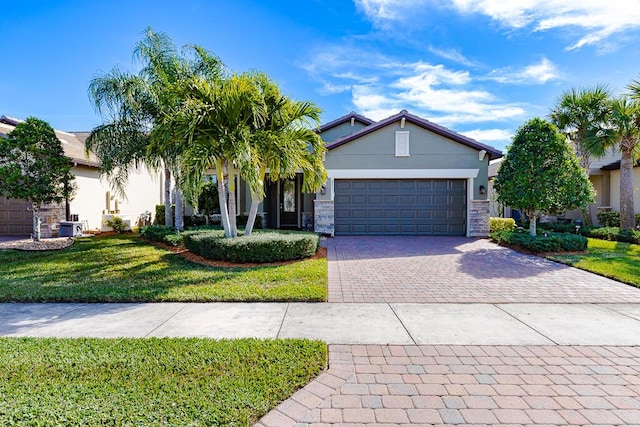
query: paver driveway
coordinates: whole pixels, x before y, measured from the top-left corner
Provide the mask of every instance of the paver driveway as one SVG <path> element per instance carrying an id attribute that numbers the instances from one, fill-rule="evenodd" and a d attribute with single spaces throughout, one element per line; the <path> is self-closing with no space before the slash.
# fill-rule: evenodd
<path id="1" fill-rule="evenodd" d="M 265 416 L 256 426 L 341 427 L 430 425 L 445 426 L 457 425 L 494 426 L 593 425 L 640 426 L 640 347 L 573 345 L 530 346 L 424 345 L 333 345 L 329 347 L 329 370 Z M 328 240 L 329 302 L 380 302 L 445 303 L 640 303 L 640 290 L 590 273 L 503 248 L 481 239 L 430 237 L 341 237 Z M 505 310 L 528 305 L 506 304 Z M 568 322 L 563 328 L 583 327 Z M 629 304 L 629 313 L 635 312 L 637 306 Z M 568 306 L 559 304 L 558 309 L 566 311 Z"/>
<path id="2" fill-rule="evenodd" d="M 594 274 L 501 247 L 485 239 L 470 239 L 462 237 L 418 237 L 400 236 L 380 237 L 358 236 L 354 237 L 338 237 L 327 240 L 329 267 L 329 302 L 404 302 L 421 303 L 446 302 L 469 303 L 593 303 L 640 302 L 640 292 L 634 288 Z"/>

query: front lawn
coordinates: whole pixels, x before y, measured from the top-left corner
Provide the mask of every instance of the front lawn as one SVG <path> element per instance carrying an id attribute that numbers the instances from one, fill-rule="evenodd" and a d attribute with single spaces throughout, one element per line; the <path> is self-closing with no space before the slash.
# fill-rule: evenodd
<path id="1" fill-rule="evenodd" d="M 26 252 L 12 250 L 0 251 L 0 301 L 23 302 L 148 302 L 171 301 L 195 302 L 216 301 L 325 301 L 327 294 L 327 259 L 310 259 L 279 266 L 263 266 L 251 268 L 232 268 L 210 267 L 192 263 L 173 253 L 146 243 L 133 234 L 78 239 L 71 247 L 60 251 Z"/>
<path id="2" fill-rule="evenodd" d="M 611 278 L 618 281 L 640 287 L 640 245 L 632 244 L 589 238 L 588 243 L 587 253 L 583 254 L 559 255 L 548 256 L 549 259 L 556 261 Z"/>
<path id="3" fill-rule="evenodd" d="M 271 340 L 141 339 L 60 339 L 0 338 L 0 425 L 61 426 L 66 425 L 187 426 L 250 426 L 283 400 L 308 383 L 326 367 L 326 345 L 320 341 L 300 340 Z"/>

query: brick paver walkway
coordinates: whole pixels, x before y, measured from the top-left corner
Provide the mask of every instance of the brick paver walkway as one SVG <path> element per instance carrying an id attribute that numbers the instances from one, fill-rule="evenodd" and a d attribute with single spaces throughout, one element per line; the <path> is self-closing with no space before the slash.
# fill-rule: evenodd
<path id="1" fill-rule="evenodd" d="M 640 291 L 630 286 L 580 270 L 549 261 L 539 257 L 527 255 L 493 244 L 487 240 L 450 237 L 359 237 L 339 237 L 327 240 L 329 267 L 329 302 L 401 302 L 424 303 L 442 302 L 471 303 L 506 303 L 510 302 L 531 303 L 614 303 L 619 302 L 640 303 Z"/>
<path id="2" fill-rule="evenodd" d="M 640 347 L 502 346 L 435 346 L 335 345 L 330 347 L 330 369 L 264 417 L 258 425 L 266 427 L 391 426 L 422 425 L 604 425 L 625 426 L 640 425 Z"/>

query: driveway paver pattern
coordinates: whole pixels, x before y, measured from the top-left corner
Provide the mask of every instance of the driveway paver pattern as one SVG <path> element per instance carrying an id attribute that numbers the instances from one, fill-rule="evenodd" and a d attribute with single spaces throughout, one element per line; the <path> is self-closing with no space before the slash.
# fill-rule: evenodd
<path id="1" fill-rule="evenodd" d="M 621 426 L 640 425 L 640 347 L 544 346 L 435 346 L 333 345 L 329 348 L 331 368 L 263 418 L 257 427 L 287 427 L 450 425 L 606 425 Z"/>
<path id="2" fill-rule="evenodd" d="M 329 269 L 328 286 L 329 302 L 366 303 L 379 302 L 442 303 L 617 303 L 640 303 L 640 292 L 633 287 L 587 272 L 499 246 L 485 239 L 470 239 L 462 237 L 406 236 L 373 237 L 367 236 L 345 237 L 327 239 Z"/>

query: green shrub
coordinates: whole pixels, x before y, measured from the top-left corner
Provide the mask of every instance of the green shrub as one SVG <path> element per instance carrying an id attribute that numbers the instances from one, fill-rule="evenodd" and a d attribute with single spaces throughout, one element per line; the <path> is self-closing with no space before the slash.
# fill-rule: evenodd
<path id="1" fill-rule="evenodd" d="M 177 247 L 182 246 L 183 242 L 182 235 L 178 231 L 173 228 L 162 225 L 154 225 L 150 226 L 140 227 L 139 234 L 143 237 L 149 239 L 149 240 L 168 244 L 169 245 Z"/>
<path id="2" fill-rule="evenodd" d="M 248 236 L 241 236 L 231 239 L 225 239 L 223 231 L 207 231 L 198 230 L 183 233 L 185 246 L 191 251 L 209 259 L 230 261 L 240 263 L 261 262 L 272 262 L 306 258 L 311 256 L 317 251 L 319 244 L 319 237 L 316 233 L 273 231 L 255 233 Z"/>
<path id="3" fill-rule="evenodd" d="M 491 233 L 491 238 L 498 243 L 521 248 L 535 253 L 548 252 L 577 251 L 582 251 L 586 249 L 588 241 L 584 236 L 567 233 L 547 233 L 547 237 L 542 234 L 533 237 L 526 233 L 503 231 Z"/>
<path id="4" fill-rule="evenodd" d="M 236 218 L 236 222 L 238 227 L 246 227 L 246 225 L 248 221 L 248 216 L 242 215 L 238 215 Z M 260 215 L 256 215 L 256 217 L 254 223 L 254 229 L 262 229 L 262 220 Z"/>
<path id="5" fill-rule="evenodd" d="M 505 218 L 491 217 L 489 225 L 490 227 L 490 232 L 505 231 L 511 231 L 515 229 L 515 220 L 512 218 Z"/>
<path id="6" fill-rule="evenodd" d="M 601 227 L 603 228 L 592 229 L 587 235 L 590 237 L 596 238 L 604 240 L 624 242 L 627 243 L 640 243 L 640 231 L 636 230 L 631 230 L 621 229 L 618 227 Z"/>
<path id="7" fill-rule="evenodd" d="M 106 226 L 112 228 L 114 232 L 118 233 L 122 233 L 128 230 L 128 226 L 124 220 L 120 217 L 118 216 L 114 216 L 110 219 L 106 219 L 103 221 Z"/>
<path id="8" fill-rule="evenodd" d="M 568 222 L 559 222 L 547 222 L 538 224 L 538 228 L 542 230 L 548 230 L 560 233 L 569 233 L 576 234 L 576 229 L 576 224 Z M 598 228 L 597 226 L 580 226 L 577 232 L 577 234 L 586 235 L 593 229 Z"/>
<path id="9" fill-rule="evenodd" d="M 604 212 L 597 212 L 597 217 L 598 221 L 602 227 L 620 227 L 620 216 L 619 212 L 614 212 L 610 211 Z"/>
<path id="10" fill-rule="evenodd" d="M 154 224 L 157 225 L 165 225 L 165 206 L 164 204 L 160 204 L 155 206 L 155 215 Z M 172 211 L 172 215 L 174 219 L 174 224 L 175 222 L 175 205 L 172 204 L 171 207 Z"/>

